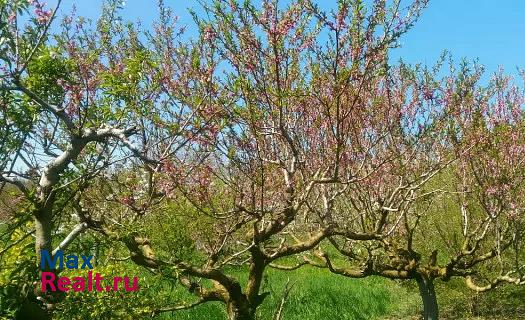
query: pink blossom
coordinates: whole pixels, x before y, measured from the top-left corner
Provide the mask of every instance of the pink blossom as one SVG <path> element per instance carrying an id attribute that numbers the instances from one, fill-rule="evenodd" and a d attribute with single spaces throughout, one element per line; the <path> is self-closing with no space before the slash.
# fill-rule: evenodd
<path id="1" fill-rule="evenodd" d="M 204 40 L 205 40 L 209 41 L 214 39 L 216 34 L 215 33 L 215 32 L 211 26 L 207 26 L 204 30 L 203 35 Z"/>
<path id="2" fill-rule="evenodd" d="M 234 0 L 230 0 L 230 9 L 235 12 L 236 10 L 237 12 L 238 7 L 237 9 L 237 5 Z"/>
<path id="3" fill-rule="evenodd" d="M 491 187 L 487 188 L 486 193 L 487 195 L 492 196 L 496 194 L 497 192 L 497 188 L 493 186 L 489 186 Z"/>
<path id="4" fill-rule="evenodd" d="M 427 87 L 423 89 L 423 96 L 425 100 L 433 100 L 434 96 L 434 91 L 431 89 Z"/>
<path id="5" fill-rule="evenodd" d="M 130 195 L 131 196 L 126 196 L 122 197 L 121 202 L 126 205 L 131 206 L 135 203 L 135 201 L 134 197 Z"/>
<path id="6" fill-rule="evenodd" d="M 43 24 L 47 23 L 51 18 L 53 14 L 53 10 L 44 10 L 45 5 L 46 7 L 46 2 L 40 3 L 36 1 L 35 1 L 34 5 L 35 7 L 34 12 L 36 16 L 38 23 Z"/>
<path id="7" fill-rule="evenodd" d="M 15 22 L 16 18 L 16 12 L 15 14 L 14 12 L 10 14 L 8 18 L 8 22 L 11 24 Z"/>

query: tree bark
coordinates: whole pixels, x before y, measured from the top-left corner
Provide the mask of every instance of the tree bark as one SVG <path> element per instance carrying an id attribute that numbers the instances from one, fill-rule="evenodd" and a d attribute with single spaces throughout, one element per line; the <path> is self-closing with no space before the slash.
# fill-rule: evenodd
<path id="1" fill-rule="evenodd" d="M 266 296 L 266 294 L 259 294 L 263 276 L 266 265 L 265 259 L 259 248 L 253 247 L 250 251 L 252 256 L 249 268 L 249 274 L 247 286 L 245 294 L 236 290 L 229 290 L 230 302 L 228 302 L 227 307 L 228 316 L 229 320 L 254 320 L 257 308 L 262 302 Z"/>
<path id="2" fill-rule="evenodd" d="M 421 297 L 423 304 L 423 311 L 422 315 L 424 320 L 438 320 L 438 304 L 434 286 L 433 279 L 428 279 L 423 277 L 419 277 L 415 280 L 417 280 Z"/>
<path id="3" fill-rule="evenodd" d="M 264 257 L 262 253 L 259 248 L 253 247 L 250 251 L 252 256 L 249 268 L 249 275 L 246 292 L 247 294 L 247 299 L 249 303 L 253 308 L 257 308 L 264 298 L 264 294 L 262 297 L 259 293 L 261 285 L 266 264 Z"/>
<path id="4" fill-rule="evenodd" d="M 233 302 L 229 302 L 227 306 L 228 319 L 231 320 L 255 320 L 255 309 L 249 307 L 248 303 L 243 303 L 241 304 Z"/>
<path id="5" fill-rule="evenodd" d="M 37 261 L 37 265 L 40 269 L 41 261 L 41 250 L 46 250 L 51 253 L 52 251 L 52 229 L 53 225 L 52 220 L 52 211 L 47 209 L 39 210 L 34 214 L 35 230 L 35 246 Z"/>
<path id="6" fill-rule="evenodd" d="M 41 250 L 47 250 L 50 254 L 52 251 L 52 230 L 53 226 L 52 215 L 52 210 L 45 207 L 35 211 L 33 215 L 35 224 L 35 247 L 38 272 L 39 278 L 43 270 L 46 271 L 56 272 L 56 270 L 50 270 L 47 265 L 45 270 L 41 268 L 41 262 L 42 258 L 41 254 Z M 40 297 L 47 296 L 44 300 L 46 304 L 38 303 L 36 301 L 27 301 L 27 306 L 18 314 L 17 318 L 24 319 L 52 319 L 52 312 L 47 309 L 47 304 L 52 302 L 55 298 L 50 296 L 54 295 L 57 296 L 56 292 L 42 293 L 41 282 L 37 281 L 34 290 L 35 297 Z"/>

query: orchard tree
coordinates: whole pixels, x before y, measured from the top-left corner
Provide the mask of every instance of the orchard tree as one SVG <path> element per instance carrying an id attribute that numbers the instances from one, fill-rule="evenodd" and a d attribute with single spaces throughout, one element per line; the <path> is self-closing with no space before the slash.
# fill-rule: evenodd
<path id="1" fill-rule="evenodd" d="M 412 148 L 405 149 L 398 155 L 419 154 L 424 158 L 414 158 L 410 165 L 399 161 L 392 167 L 383 167 L 381 180 L 364 180 L 359 188 L 345 195 L 338 214 L 341 224 L 352 223 L 357 230 L 384 230 L 380 239 L 359 243 L 350 238 L 340 237 L 329 238 L 331 245 L 349 262 L 345 263 L 336 262 L 326 250 L 317 251 L 317 259 L 302 262 L 330 269 L 334 273 L 353 278 L 376 276 L 404 280 L 411 279 L 417 281 L 422 299 L 424 319 L 438 319 L 438 305 L 434 284 L 435 279 L 447 281 L 454 277 L 464 277 L 467 287 L 477 292 L 487 291 L 505 283 L 525 285 L 525 268 L 523 203 L 525 170 L 525 138 L 523 105 L 524 95 L 509 77 L 497 72 L 486 86 L 481 84 L 482 67 L 463 62 L 457 72 L 450 62 L 450 75 L 437 82 L 420 84 L 421 94 L 412 98 L 415 104 L 429 104 L 445 111 L 444 126 L 431 135 L 432 144 L 419 151 Z M 430 174 L 420 170 L 425 162 L 438 160 L 446 165 Z M 368 219 L 377 215 L 381 216 L 380 225 Z M 403 139 L 412 139 L 412 132 L 406 132 Z M 423 70 L 421 80 L 431 71 Z M 422 183 L 413 177 L 425 177 Z M 400 100 L 405 98 L 398 94 Z"/>
<path id="2" fill-rule="evenodd" d="M 19 189 L 22 209 L 16 219 L 32 218 L 37 264 L 41 250 L 63 249 L 88 229 L 108 240 L 116 248 L 126 248 L 130 260 L 169 281 L 178 280 L 196 299 L 153 308 L 150 314 L 186 309 L 213 300 L 225 304 L 229 319 L 253 319 L 268 293 L 263 290 L 266 267 L 295 268 L 278 259 L 300 256 L 300 264 L 315 263 L 340 272 L 326 253 L 320 262 L 307 254 L 326 240 L 353 261 L 364 260 L 366 267 L 359 275 L 409 275 L 420 282 L 427 314 L 435 314 L 432 279 L 463 275 L 471 286 L 482 291 L 514 277 L 523 269 L 509 267 L 520 260 L 500 259 L 502 251 L 519 250 L 520 202 L 513 202 L 511 216 L 504 200 L 519 196 L 519 143 L 523 143 L 519 94 L 507 87 L 501 76 L 486 92 L 476 85 L 476 76 L 464 71 L 440 83 L 435 70 L 423 71 L 389 64 L 388 53 L 419 16 L 426 2 L 340 0 L 331 12 L 307 0 L 295 0 L 283 6 L 276 1 L 248 2 L 218 0 L 201 3 L 203 11 L 193 14 L 198 32 L 194 39 L 184 34 L 170 10 L 160 3 L 159 20 L 149 29 L 120 20 L 117 2 L 109 2 L 100 18 L 94 23 L 73 15 L 64 17 L 58 32 L 50 33 L 56 10 L 49 10 L 37 1 L 2 2 L 1 15 L 0 80 L 2 104 L 1 181 Z M 464 248 L 450 256 L 450 273 L 442 277 L 433 253 L 426 268 L 416 250 L 418 230 L 436 230 L 453 249 L 458 237 L 442 232 L 435 211 L 438 199 L 458 197 L 464 226 Z M 486 286 L 475 285 L 478 276 L 470 270 L 496 257 L 504 274 Z M 248 267 L 246 284 L 232 266 Z M 36 294 L 52 308 L 58 298 Z M 490 242 L 497 244 L 497 253 L 482 254 L 491 250 Z"/>
<path id="3" fill-rule="evenodd" d="M 340 1 L 334 11 L 326 12 L 308 1 L 294 1 L 285 6 L 265 0 L 260 6 L 232 1 L 216 1 L 212 4 L 203 3 L 204 14 L 194 16 L 199 29 L 198 56 L 193 57 L 192 64 L 209 72 L 201 82 L 210 91 L 193 95 L 213 124 L 177 152 L 164 159 L 155 179 L 156 189 L 166 201 L 158 206 L 167 210 L 171 207 L 174 215 L 189 216 L 184 225 L 195 233 L 191 235 L 200 259 L 186 259 L 172 249 L 155 246 L 154 235 L 129 225 L 127 230 L 136 230 L 123 237 L 118 235 L 127 227 L 102 221 L 107 208 L 102 201 L 91 200 L 89 209 L 92 228 L 123 242 L 131 252 L 131 260 L 169 278 L 176 274 L 178 281 L 197 297 L 196 301 L 155 310 L 154 314 L 188 308 L 209 301 L 219 301 L 225 304 L 230 319 L 253 319 L 264 298 L 263 277 L 267 266 L 279 267 L 278 260 L 312 249 L 328 236 L 339 235 L 356 240 L 380 239 L 383 226 L 362 232 L 351 225 L 339 225 L 334 215 L 335 206 L 346 192 L 359 187 L 361 181 L 380 174 L 381 168 L 397 161 L 410 166 L 415 158 L 424 158 L 421 152 L 406 158 L 399 158 L 397 149 L 417 145 L 420 139 L 432 139 L 430 133 L 443 116 L 441 110 L 432 110 L 429 105 L 417 106 L 404 99 L 391 103 L 398 93 L 407 96 L 420 89 L 401 73 L 392 74 L 387 53 L 418 17 L 425 3 L 420 1 L 402 5 L 399 1 L 388 7 L 384 1 L 375 1 L 370 6 L 360 1 Z M 420 164 L 425 170 L 418 179 L 425 180 L 445 164 L 438 160 Z M 173 59 L 169 41 L 156 48 L 157 52 L 166 53 L 162 72 L 170 70 Z M 248 279 L 244 287 L 230 265 L 248 265 Z M 143 207 L 145 200 L 135 193 L 125 204 L 134 210 Z M 102 194 L 130 187 L 110 183 Z M 410 141 L 402 141 L 402 131 L 415 130 Z M 161 234 L 167 234 L 171 231 L 166 227 Z"/>
<path id="4" fill-rule="evenodd" d="M 56 14 L 60 1 L 55 8 L 48 9 L 40 1 L 1 1 L 0 14 L 0 71 L 1 107 L 0 126 L 1 134 L 0 173 L 1 191 L 7 185 L 17 187 L 21 205 L 13 217 L 14 225 L 5 232 L 12 233 L 32 218 L 32 226 L 23 238 L 34 234 L 36 265 L 40 265 L 41 250 L 55 253 L 58 249 L 64 249 L 81 233 L 91 226 L 91 220 L 84 214 L 83 193 L 92 184 L 118 170 L 140 168 L 146 178 L 145 195 L 153 199 L 157 191 L 151 189 L 153 175 L 161 167 L 163 159 L 176 152 L 208 126 L 209 117 L 205 117 L 197 97 L 205 97 L 208 89 L 201 82 L 208 72 L 194 63 L 194 57 L 199 56 L 198 49 L 177 41 L 181 31 L 163 14 L 156 30 L 161 36 L 146 34 L 149 48 L 141 43 L 139 32 L 134 24 L 126 24 L 118 16 L 118 3 L 106 3 L 102 17 L 94 23 L 74 15 L 63 17 L 59 31 L 51 34 L 51 24 L 56 21 Z M 52 309 L 55 297 L 45 297 L 37 290 L 38 299 Z M 152 46 L 165 46 L 165 51 L 155 55 Z M 127 194 L 117 194 L 114 198 L 126 204 Z M 0 251 L 3 257 L 13 245 L 9 245 Z M 164 69 L 163 62 L 169 58 L 169 66 Z M 133 212 L 127 216 L 137 216 L 141 212 Z"/>

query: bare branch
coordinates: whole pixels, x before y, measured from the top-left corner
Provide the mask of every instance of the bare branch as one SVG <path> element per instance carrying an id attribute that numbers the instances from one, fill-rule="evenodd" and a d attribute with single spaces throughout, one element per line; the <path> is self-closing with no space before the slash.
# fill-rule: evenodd
<path id="1" fill-rule="evenodd" d="M 75 227 L 53 251 L 52 253 L 53 257 L 59 250 L 63 250 L 67 248 L 80 234 L 88 228 L 88 224 L 86 222 L 82 222 L 75 226 Z"/>

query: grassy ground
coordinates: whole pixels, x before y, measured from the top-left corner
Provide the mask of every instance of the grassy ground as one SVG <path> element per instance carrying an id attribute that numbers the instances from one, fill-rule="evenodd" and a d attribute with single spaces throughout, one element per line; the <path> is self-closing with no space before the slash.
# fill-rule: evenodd
<path id="1" fill-rule="evenodd" d="M 340 320 L 366 320 L 370 319 L 387 320 L 418 320 L 421 306 L 416 283 L 394 281 L 377 277 L 362 279 L 351 279 L 331 274 L 325 270 L 306 267 L 295 271 L 287 272 L 270 269 L 266 275 L 263 290 L 270 293 L 258 310 L 258 319 L 272 319 L 281 301 L 284 289 L 287 283 L 293 286 L 283 309 L 283 320 L 315 320 L 319 319 Z M 466 288 L 461 280 L 457 279 L 446 283 L 437 282 L 436 287 L 442 320 L 511 320 L 525 319 L 525 289 L 510 286 L 485 294 L 474 294 Z M 179 311 L 158 316 L 157 320 L 227 320 L 223 305 L 219 303 L 208 303 L 189 310 Z M 180 301 L 189 298 L 185 292 L 179 289 L 173 289 L 167 298 L 172 301 Z M 244 273 L 238 272 L 241 277 Z"/>
<path id="2" fill-rule="evenodd" d="M 326 319 L 335 320 L 353 320 L 384 319 L 388 316 L 392 319 L 409 319 L 419 310 L 419 298 L 416 293 L 406 287 L 385 279 L 377 278 L 371 278 L 355 280 L 329 274 L 326 270 L 305 267 L 291 272 L 284 272 L 270 269 L 265 279 L 264 291 L 271 292 L 258 311 L 258 319 L 271 319 L 280 304 L 286 283 L 293 286 L 284 306 L 282 319 L 291 320 Z M 158 317 L 158 319 L 164 319 L 191 320 L 196 319 L 223 320 L 227 318 L 222 304 L 205 304 L 193 309 L 166 314 Z M 183 299 L 186 294 L 174 289 L 172 299 Z"/>

